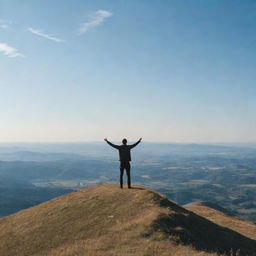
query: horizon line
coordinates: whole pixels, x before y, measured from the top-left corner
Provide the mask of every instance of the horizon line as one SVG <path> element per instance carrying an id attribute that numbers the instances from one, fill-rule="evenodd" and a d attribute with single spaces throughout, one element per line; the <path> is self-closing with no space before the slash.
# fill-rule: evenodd
<path id="1" fill-rule="evenodd" d="M 143 140 L 142 138 L 142 142 L 149 143 L 171 144 L 230 144 L 249 145 L 256 145 L 256 142 L 250 142 L 232 141 L 234 142 L 226 141 L 219 141 L 213 142 L 205 141 L 207 142 L 189 141 L 182 141 L 184 142 L 178 141 L 153 141 Z M 104 139 L 102 140 L 90 140 L 84 141 L 86 140 L 76 141 L 0 141 L 0 144 L 20 144 L 24 143 L 31 144 L 73 144 L 92 143 L 104 143 Z M 117 142 L 120 140 L 113 140 L 111 141 Z M 127 140 L 130 141 L 137 141 L 135 140 Z"/>

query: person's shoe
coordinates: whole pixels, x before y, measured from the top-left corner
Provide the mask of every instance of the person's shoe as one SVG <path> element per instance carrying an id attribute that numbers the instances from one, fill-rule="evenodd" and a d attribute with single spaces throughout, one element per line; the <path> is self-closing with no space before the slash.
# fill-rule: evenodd
<path id="1" fill-rule="evenodd" d="M 133 187 L 129 186 L 128 185 L 128 189 L 131 189 Z"/>
<path id="2" fill-rule="evenodd" d="M 123 189 L 123 186 L 120 186 L 120 189 Z"/>

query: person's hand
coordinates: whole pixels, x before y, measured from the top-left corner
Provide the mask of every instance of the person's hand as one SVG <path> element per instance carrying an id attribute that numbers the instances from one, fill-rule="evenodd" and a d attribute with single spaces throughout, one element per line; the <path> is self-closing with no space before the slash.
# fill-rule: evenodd
<path id="1" fill-rule="evenodd" d="M 138 140 L 141 141 L 143 139 L 141 138 Z"/>
<path id="2" fill-rule="evenodd" d="M 103 140 L 107 142 L 108 141 L 107 138 L 103 138 L 105 139 Z"/>

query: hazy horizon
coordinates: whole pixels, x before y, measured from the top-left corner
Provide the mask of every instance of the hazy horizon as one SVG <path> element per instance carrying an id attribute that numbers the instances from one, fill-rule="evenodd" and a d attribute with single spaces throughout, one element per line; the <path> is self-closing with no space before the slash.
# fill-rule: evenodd
<path id="1" fill-rule="evenodd" d="M 142 140 L 142 142 L 147 144 L 151 144 L 182 145 L 209 145 L 209 146 L 213 145 L 220 146 L 245 146 L 243 147 L 252 146 L 256 146 L 256 142 L 206 142 L 191 142 L 187 141 L 183 142 L 167 141 L 156 141 Z M 83 144 L 99 144 L 106 145 L 106 142 L 103 140 L 97 140 L 93 141 L 0 141 L 0 146 L 7 145 L 23 145 L 21 144 L 28 145 L 38 144 L 47 145 L 52 145 L 56 144 L 59 145 L 64 144 L 62 145 L 69 144 L 78 144 L 76 145 Z M 117 144 L 119 143 L 122 144 L 122 139 L 120 137 L 120 140 L 109 140 Z M 128 139 L 128 145 L 137 141 L 136 139 L 132 140 L 133 139 Z"/>

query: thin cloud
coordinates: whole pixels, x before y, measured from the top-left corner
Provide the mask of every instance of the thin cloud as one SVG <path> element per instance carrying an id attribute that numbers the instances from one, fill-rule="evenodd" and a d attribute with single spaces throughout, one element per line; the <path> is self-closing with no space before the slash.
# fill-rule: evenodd
<path id="1" fill-rule="evenodd" d="M 10 27 L 8 25 L 4 24 L 0 24 L 0 29 L 9 29 Z"/>
<path id="2" fill-rule="evenodd" d="M 60 43 L 60 42 L 64 42 L 64 40 L 60 39 L 50 35 L 44 33 L 37 29 L 31 28 L 27 28 L 27 32 L 28 31 L 34 34 L 47 39 L 53 41 Z"/>
<path id="3" fill-rule="evenodd" d="M 9 57 L 13 57 L 11 58 L 18 57 L 26 57 L 22 54 L 16 49 L 12 47 L 5 43 L 0 43 L 0 52 L 1 52 L 5 55 Z"/>
<path id="4" fill-rule="evenodd" d="M 0 20 L 0 29 L 10 29 L 13 22 L 9 20 L 1 19 Z"/>
<path id="5" fill-rule="evenodd" d="M 79 29 L 78 33 L 79 35 L 83 34 L 89 30 L 103 23 L 105 20 L 113 15 L 111 12 L 104 10 L 99 10 L 95 12 L 89 17 L 89 21 L 82 24 Z"/>

